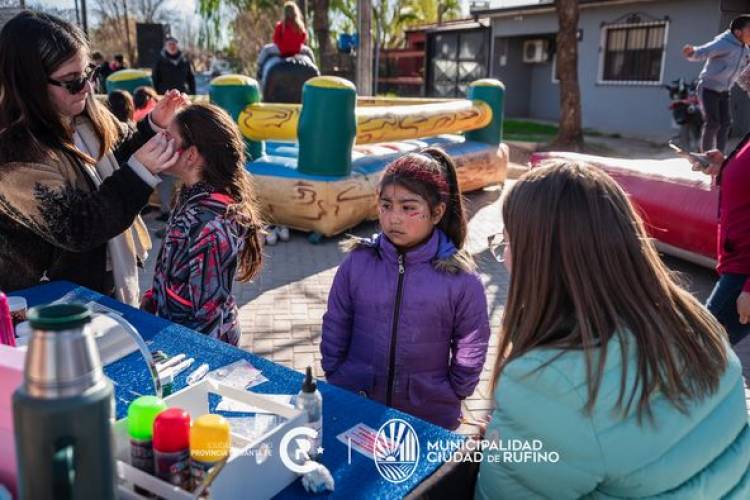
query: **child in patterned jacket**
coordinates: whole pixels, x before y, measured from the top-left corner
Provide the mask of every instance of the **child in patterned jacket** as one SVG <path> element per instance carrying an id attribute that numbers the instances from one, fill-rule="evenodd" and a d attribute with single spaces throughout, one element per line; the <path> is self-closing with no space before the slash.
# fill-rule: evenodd
<path id="1" fill-rule="evenodd" d="M 226 112 L 215 106 L 196 104 L 186 108 L 174 117 L 167 130 L 167 135 L 174 139 L 180 158 L 168 173 L 179 178 L 183 184 L 176 204 L 170 215 L 165 237 L 156 262 L 154 284 L 142 299 L 142 309 L 234 345 L 238 344 L 240 336 L 237 305 L 231 291 L 236 272 L 239 281 L 249 281 L 259 272 L 262 262 L 260 222 L 249 177 L 245 170 L 245 145 L 237 127 Z"/>

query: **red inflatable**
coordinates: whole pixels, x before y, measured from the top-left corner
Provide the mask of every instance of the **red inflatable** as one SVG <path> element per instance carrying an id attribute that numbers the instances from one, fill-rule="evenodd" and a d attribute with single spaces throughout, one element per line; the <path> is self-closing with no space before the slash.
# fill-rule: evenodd
<path id="1" fill-rule="evenodd" d="M 702 173 L 692 171 L 690 163 L 686 159 L 652 160 L 632 160 L 568 153 L 534 153 L 531 159 L 532 167 L 547 159 L 564 159 L 585 162 L 600 167 L 613 177 L 628 194 L 645 221 L 649 234 L 657 241 L 657 245 L 661 251 L 707 267 L 715 268 L 718 215 L 718 188 L 712 185 L 712 178 Z"/>

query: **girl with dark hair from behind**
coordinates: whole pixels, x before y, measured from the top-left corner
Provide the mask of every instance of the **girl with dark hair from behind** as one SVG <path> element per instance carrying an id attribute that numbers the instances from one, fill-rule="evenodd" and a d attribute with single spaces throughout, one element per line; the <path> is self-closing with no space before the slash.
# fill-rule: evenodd
<path id="1" fill-rule="evenodd" d="M 107 99 L 109 109 L 116 118 L 121 122 L 127 125 L 134 125 L 134 105 L 132 96 L 125 90 L 115 90 L 110 92 Z"/>
<path id="2" fill-rule="evenodd" d="M 168 127 L 168 134 L 176 142 L 180 159 L 167 171 L 181 180 L 183 185 L 169 220 L 163 242 L 157 258 L 153 288 L 145 294 L 141 304 L 143 309 L 236 346 L 241 335 L 236 301 L 232 294 L 233 282 L 238 271 L 238 281 L 247 282 L 259 273 L 262 262 L 262 228 L 249 175 L 245 169 L 245 145 L 237 125 L 225 111 L 213 105 L 193 104 L 177 114 Z"/>
<path id="3" fill-rule="evenodd" d="M 141 86 L 136 88 L 133 94 L 134 114 L 134 121 L 137 122 L 147 116 L 155 107 L 159 100 L 159 97 L 153 87 L 147 86 Z"/>
<path id="4" fill-rule="evenodd" d="M 417 153 L 409 153 L 397 159 L 387 167 L 379 189 L 379 219 L 382 230 L 373 240 L 357 239 L 349 243 L 350 253 L 339 268 L 329 295 L 327 311 L 324 316 L 321 348 L 323 369 L 329 382 L 450 429 L 460 425 L 461 401 L 471 395 L 478 383 L 488 347 L 489 331 L 486 297 L 471 256 L 464 248 L 467 231 L 467 223 L 453 161 L 441 149 L 429 148 Z"/>
<path id="5" fill-rule="evenodd" d="M 480 470 L 474 498 L 621 498 L 750 498 L 750 434 L 741 365 L 719 323 L 690 293 L 677 284 L 663 262 L 625 192 L 604 171 L 590 165 L 555 160 L 527 173 L 512 188 L 503 202 L 504 238 L 490 248 L 510 272 L 510 282 L 493 376 L 495 407 L 484 437 L 488 444 Z M 507 443 L 519 443 L 525 452 L 508 452 Z"/>
<path id="6" fill-rule="evenodd" d="M 97 69 L 91 64 L 85 35 L 70 23 L 46 14 L 24 11 L 8 21 L 0 33 L 0 200 L 0 289 L 11 291 L 33 286 L 44 280 L 69 280 L 130 304 L 138 304 L 138 283 L 137 266 L 151 245 L 148 235 L 138 214 L 158 181 L 156 174 L 176 161 L 174 146 L 163 133 L 156 133 L 187 100 L 179 94 L 170 95 L 136 128 L 121 124 L 92 94 Z"/>

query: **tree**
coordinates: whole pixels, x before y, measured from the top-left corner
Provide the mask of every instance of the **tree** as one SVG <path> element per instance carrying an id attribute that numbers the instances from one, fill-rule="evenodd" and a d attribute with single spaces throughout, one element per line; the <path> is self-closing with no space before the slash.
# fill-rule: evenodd
<path id="1" fill-rule="evenodd" d="M 375 29 L 374 38 L 380 41 L 380 46 L 387 48 L 398 47 L 402 42 L 405 29 L 414 25 L 438 22 L 456 18 L 461 15 L 461 0 L 443 0 L 439 2 L 432 0 L 373 0 L 373 28 Z M 357 20 L 356 13 L 356 0 L 331 0 L 331 10 L 339 15 L 339 29 L 348 32 L 356 29 Z"/>
<path id="2" fill-rule="evenodd" d="M 275 25 L 281 14 L 281 6 L 277 5 L 273 8 L 263 9 L 257 8 L 245 11 L 239 14 L 233 23 L 233 32 L 229 52 L 231 57 L 240 61 L 238 71 L 250 75 L 256 75 L 257 58 L 262 48 L 272 37 Z"/>
<path id="3" fill-rule="evenodd" d="M 437 23 L 442 24 L 446 20 L 456 19 L 461 16 L 461 4 L 460 0 L 443 0 L 438 2 L 437 11 Z M 426 0 L 420 0 L 423 2 Z"/>
<path id="4" fill-rule="evenodd" d="M 161 20 L 160 11 L 166 0 L 138 0 L 129 2 L 129 10 L 131 14 L 136 16 L 141 22 L 148 23 L 154 23 Z"/>
<path id="5" fill-rule="evenodd" d="M 560 88 L 560 119 L 558 135 L 552 142 L 552 147 L 581 151 L 583 147 L 583 139 L 580 90 L 578 80 L 578 41 L 577 37 L 579 14 L 578 0 L 554 0 L 559 20 L 559 30 L 557 36 L 557 70 L 559 74 Z"/>
<path id="6" fill-rule="evenodd" d="M 329 13 L 330 0 L 311 0 L 313 17 L 313 27 L 318 47 L 319 59 L 322 72 L 326 73 L 330 72 L 329 63 L 331 59 L 329 56 L 335 52 L 331 39 Z"/>
<path id="7" fill-rule="evenodd" d="M 128 60 L 131 65 L 136 64 L 135 27 L 136 22 L 145 22 L 149 23 L 165 21 L 171 18 L 168 14 L 160 10 L 163 6 L 166 0 L 96 0 L 95 12 L 100 20 L 98 27 L 91 34 L 94 45 L 98 50 L 111 53 L 127 53 Z"/>
<path id="8" fill-rule="evenodd" d="M 94 50 L 111 55 L 119 53 L 125 54 L 131 66 L 135 64 L 136 58 L 135 49 L 131 44 L 130 51 L 128 51 L 127 40 L 125 29 L 126 24 L 130 32 L 131 40 L 135 40 L 135 20 L 131 18 L 127 23 L 125 22 L 124 18 L 108 18 L 102 20 L 95 29 L 91 30 L 91 45 Z"/>
<path id="9" fill-rule="evenodd" d="M 280 2 L 272 0 L 199 0 L 198 5 L 200 14 L 213 22 L 216 29 L 220 29 L 222 25 L 222 19 L 227 16 L 227 12 L 231 12 L 231 17 L 235 19 L 244 12 L 277 12 Z M 312 7 L 312 23 L 322 71 L 326 72 L 329 59 L 328 55 L 334 51 L 330 36 L 330 23 L 328 15 L 331 0 L 309 0 L 308 2 Z M 271 37 L 263 40 L 264 43 L 271 43 Z M 276 24 L 273 19 L 271 23 Z"/>

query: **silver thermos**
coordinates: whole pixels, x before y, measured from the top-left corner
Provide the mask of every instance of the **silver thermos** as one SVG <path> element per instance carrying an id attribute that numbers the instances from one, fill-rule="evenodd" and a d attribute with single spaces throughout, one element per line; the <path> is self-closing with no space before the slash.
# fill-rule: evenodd
<path id="1" fill-rule="evenodd" d="M 92 318 L 92 312 L 86 306 L 78 304 L 60 304 L 33 308 L 27 314 L 33 330 L 26 357 L 24 383 L 13 395 L 13 405 L 18 471 L 19 498 L 36 500 L 53 499 L 114 499 L 116 489 L 112 434 L 114 415 L 113 386 L 104 375 L 94 336 L 88 325 Z"/>

